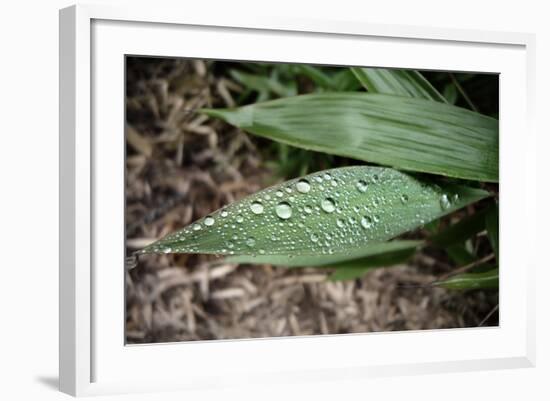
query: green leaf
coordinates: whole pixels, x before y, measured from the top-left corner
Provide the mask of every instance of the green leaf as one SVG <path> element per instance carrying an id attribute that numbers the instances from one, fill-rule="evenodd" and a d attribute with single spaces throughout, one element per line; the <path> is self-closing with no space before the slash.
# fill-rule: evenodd
<path id="1" fill-rule="evenodd" d="M 336 269 L 329 278 L 332 281 L 336 281 L 349 280 L 361 277 L 369 271 L 376 268 L 386 267 L 406 262 L 411 257 L 415 250 L 414 246 L 413 248 L 406 249 L 375 255 L 361 259 L 344 262 L 329 266 L 337 268 Z"/>
<path id="2" fill-rule="evenodd" d="M 459 178 L 498 182 L 498 120 L 462 108 L 428 100 L 377 94 L 345 92 L 296 96 L 232 109 L 202 109 L 205 114 L 222 119 L 251 133 L 298 147 L 353 158 L 406 170 L 438 174 Z"/>
<path id="3" fill-rule="evenodd" d="M 499 212 L 498 205 L 493 204 L 488 213 L 486 217 L 486 227 L 489 239 L 493 248 L 497 260 L 498 262 L 499 252 Z"/>
<path id="4" fill-rule="evenodd" d="M 491 269 L 493 270 L 480 273 L 467 273 L 459 274 L 442 281 L 435 282 L 434 285 L 449 289 L 457 290 L 480 289 L 494 289 L 499 287 L 499 277 L 498 268 Z"/>
<path id="5" fill-rule="evenodd" d="M 458 244 L 447 246 L 446 251 L 447 253 L 454 263 L 459 266 L 463 266 L 475 262 L 476 258 L 472 253 L 468 251 L 464 245 Z"/>
<path id="6" fill-rule="evenodd" d="M 361 83 L 357 80 L 355 74 L 349 69 L 343 69 L 334 74 L 332 78 L 334 82 L 334 89 L 337 91 L 356 91 L 362 87 Z"/>
<path id="7" fill-rule="evenodd" d="M 490 208 L 486 208 L 480 211 L 479 211 L 474 214 L 461 219 L 459 222 L 452 225 L 430 238 L 431 242 L 441 247 L 446 247 L 460 243 L 462 243 L 485 229 L 486 219 Z"/>
<path id="8" fill-rule="evenodd" d="M 243 85 L 248 89 L 258 91 L 261 95 L 263 92 L 266 96 L 270 93 L 273 93 L 281 97 L 292 96 L 296 95 L 297 92 L 295 86 L 291 85 L 286 86 L 282 84 L 276 79 L 273 77 L 268 77 L 246 73 L 236 70 L 231 70 L 230 73 L 231 77 Z"/>
<path id="9" fill-rule="evenodd" d="M 451 83 L 452 84 L 447 84 L 444 89 L 443 95 L 447 101 L 447 102 L 451 104 L 455 104 L 457 100 L 458 96 L 458 93 L 455 85 Z"/>
<path id="10" fill-rule="evenodd" d="M 320 68 L 309 65 L 295 65 L 296 71 L 306 76 L 310 79 L 316 84 L 320 87 L 326 89 L 334 89 L 334 84 L 330 76 L 323 72 Z"/>
<path id="11" fill-rule="evenodd" d="M 374 93 L 402 96 L 417 98 L 447 103 L 446 99 L 424 78 L 420 72 L 413 70 L 387 69 L 383 68 L 370 68 L 352 67 L 351 70 L 362 84 L 369 92 Z"/>
<path id="12" fill-rule="evenodd" d="M 395 241 L 376 243 L 350 250 L 344 253 L 339 252 L 331 254 L 310 254 L 291 256 L 285 254 L 279 255 L 244 255 L 232 256 L 225 258 L 228 263 L 268 264 L 289 267 L 362 267 L 365 263 L 370 264 L 372 260 L 380 262 L 381 255 L 390 255 L 404 251 L 411 253 L 423 243 L 423 241 L 405 240 L 395 240 Z"/>
<path id="13" fill-rule="evenodd" d="M 138 253 L 202 253 L 232 255 L 284 255 L 288 256 L 346 254 L 374 243 L 384 242 L 394 237 L 487 196 L 487 191 L 444 183 L 438 185 L 392 169 L 366 166 L 354 166 L 327 170 L 270 187 L 215 212 L 143 249 Z"/>

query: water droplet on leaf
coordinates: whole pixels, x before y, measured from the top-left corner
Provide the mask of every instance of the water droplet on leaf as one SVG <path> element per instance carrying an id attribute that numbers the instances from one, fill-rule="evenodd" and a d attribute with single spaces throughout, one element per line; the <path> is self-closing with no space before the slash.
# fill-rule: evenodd
<path id="1" fill-rule="evenodd" d="M 359 180 L 356 185 L 357 190 L 362 193 L 365 193 L 367 190 L 368 185 L 366 181 L 363 180 Z"/>
<path id="2" fill-rule="evenodd" d="M 321 201 L 321 207 L 325 212 L 330 213 L 334 212 L 335 210 L 336 209 L 334 200 L 331 198 L 326 198 Z"/>
<path id="3" fill-rule="evenodd" d="M 257 201 L 254 201 L 250 206 L 251 211 L 255 214 L 262 214 L 264 210 L 263 204 L 261 202 Z"/>
<path id="4" fill-rule="evenodd" d="M 450 208 L 451 207 L 451 203 L 448 196 L 446 194 L 442 194 L 440 198 L 440 205 L 442 209 L 442 210 L 446 210 Z"/>
<path id="5" fill-rule="evenodd" d="M 298 192 L 303 193 L 307 193 L 309 192 L 311 187 L 309 183 L 306 179 L 300 179 L 296 184 L 296 188 Z"/>
<path id="6" fill-rule="evenodd" d="M 275 210 L 278 217 L 282 219 L 289 219 L 292 215 L 292 209 L 289 203 L 285 202 L 281 202 L 276 206 Z"/>
<path id="7" fill-rule="evenodd" d="M 361 220 L 361 226 L 366 229 L 369 229 L 372 225 L 372 218 L 369 216 L 364 216 Z"/>

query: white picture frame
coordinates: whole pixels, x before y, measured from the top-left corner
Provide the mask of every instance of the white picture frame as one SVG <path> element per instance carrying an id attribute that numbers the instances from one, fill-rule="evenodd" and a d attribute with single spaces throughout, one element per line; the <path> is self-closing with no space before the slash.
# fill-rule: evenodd
<path id="1" fill-rule="evenodd" d="M 250 15 L 239 18 L 188 14 L 177 10 L 78 5 L 60 11 L 60 390 L 73 395 L 88 395 L 184 389 L 201 389 L 257 383 L 352 379 L 382 376 L 534 366 L 535 354 L 534 327 L 534 258 L 529 256 L 530 239 L 518 233 L 533 232 L 536 211 L 528 200 L 528 191 L 516 190 L 536 185 L 534 174 L 535 135 L 531 127 L 534 96 L 534 36 L 529 34 L 445 29 L 318 20 L 280 19 Z M 359 65 L 429 69 L 494 72 L 501 74 L 500 124 L 501 228 L 500 327 L 490 328 L 225 341 L 125 346 L 123 332 L 123 184 L 123 67 L 125 54 Z M 186 359 L 198 360 L 190 368 L 178 363 Z M 99 135 L 107 130 L 117 135 Z M 514 169 L 508 162 L 514 154 Z M 522 132 L 521 141 L 513 133 Z"/>

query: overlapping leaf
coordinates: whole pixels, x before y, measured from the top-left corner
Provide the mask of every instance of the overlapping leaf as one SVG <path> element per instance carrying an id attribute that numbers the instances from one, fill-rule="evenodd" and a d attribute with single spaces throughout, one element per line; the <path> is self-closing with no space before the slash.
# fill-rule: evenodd
<path id="1" fill-rule="evenodd" d="M 370 244 L 366 246 L 352 249 L 347 249 L 345 253 L 341 252 L 336 252 L 332 254 L 301 254 L 295 255 L 281 254 L 239 255 L 226 258 L 227 262 L 234 263 L 267 264 L 288 267 L 327 267 L 342 268 L 347 267 L 354 268 L 374 265 L 383 266 L 383 257 L 387 257 L 395 254 L 400 255 L 404 252 L 412 252 L 424 243 L 423 241 L 409 240 L 396 240 L 385 242 Z"/>
<path id="2" fill-rule="evenodd" d="M 404 170 L 424 172 L 459 178 L 494 182 L 498 181 L 498 120 L 455 106 L 423 99 L 367 93 L 353 93 L 343 92 L 296 96 L 232 109 L 202 110 L 208 115 L 220 118 L 251 133 L 302 148 L 358 159 Z"/>
<path id="3" fill-rule="evenodd" d="M 499 287 L 499 272 L 497 267 L 493 269 L 485 272 L 475 273 L 464 273 L 453 276 L 445 280 L 434 283 L 436 285 L 444 288 L 458 290 L 481 289 L 494 289 Z"/>
<path id="4" fill-rule="evenodd" d="M 415 70 L 392 69 L 378 68 L 369 68 L 353 67 L 351 70 L 362 84 L 369 92 L 401 96 L 431 100 L 447 103 L 446 99 L 423 77 L 421 73 Z"/>
<path id="5" fill-rule="evenodd" d="M 377 254 L 366 258 L 356 260 L 352 260 L 333 265 L 330 266 L 336 268 L 329 278 L 332 281 L 338 281 L 349 280 L 361 277 L 371 270 L 377 268 L 391 266 L 406 262 L 411 257 L 416 248 L 412 247 L 390 252 Z"/>

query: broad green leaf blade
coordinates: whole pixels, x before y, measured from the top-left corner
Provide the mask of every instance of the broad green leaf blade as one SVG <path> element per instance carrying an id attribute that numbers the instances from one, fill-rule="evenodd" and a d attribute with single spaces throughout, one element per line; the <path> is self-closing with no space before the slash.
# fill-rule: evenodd
<path id="1" fill-rule="evenodd" d="M 310 254 L 291 256 L 285 254 L 281 255 L 247 255 L 231 256 L 225 259 L 228 263 L 267 264 L 290 267 L 314 267 L 318 266 L 333 267 L 353 267 L 362 266 L 373 259 L 379 263 L 381 259 L 376 259 L 381 255 L 386 255 L 405 251 L 412 252 L 423 243 L 423 241 L 405 240 L 398 240 L 394 241 L 377 243 L 350 250 L 344 253 L 340 252 L 336 252 L 332 254 L 320 254 L 312 255 Z"/>
<path id="2" fill-rule="evenodd" d="M 406 262 L 411 257 L 414 252 L 415 248 L 410 248 L 397 251 L 389 252 L 364 258 L 362 259 L 343 262 L 329 267 L 335 267 L 336 269 L 329 278 L 332 281 L 338 281 L 354 279 L 362 276 L 374 268 L 387 267 Z"/>
<path id="3" fill-rule="evenodd" d="M 220 118 L 251 133 L 302 148 L 363 160 L 404 170 L 417 171 L 479 181 L 498 181 L 498 120 L 455 106 L 421 99 L 366 93 L 327 93 L 292 97 L 231 109 L 201 110 L 208 115 Z"/>
<path id="4" fill-rule="evenodd" d="M 361 83 L 369 92 L 375 93 L 411 97 L 447 103 L 447 101 L 443 95 L 436 90 L 420 72 L 413 70 L 390 69 L 380 68 L 371 68 L 351 67 L 352 71 Z"/>
<path id="5" fill-rule="evenodd" d="M 430 238 L 431 242 L 441 247 L 446 247 L 461 243 L 474 236 L 485 229 L 485 221 L 489 211 L 489 207 L 479 211 L 474 214 L 461 219 L 460 221 L 443 230 Z"/>
<path id="6" fill-rule="evenodd" d="M 327 170 L 270 187 L 215 212 L 143 249 L 140 253 L 202 253 L 232 255 L 282 255 L 291 256 L 341 253 L 345 254 L 374 243 L 384 242 L 394 237 L 487 196 L 486 191 L 448 184 L 436 185 L 392 169 L 366 166 L 355 166 Z"/>
<path id="7" fill-rule="evenodd" d="M 494 251 L 496 257 L 498 262 L 499 252 L 499 212 L 498 205 L 493 204 L 489 212 L 486 217 L 486 225 L 488 236 Z"/>
<path id="8" fill-rule="evenodd" d="M 480 273 L 463 273 L 449 278 L 443 281 L 435 282 L 434 285 L 435 285 L 449 289 L 457 290 L 480 289 L 494 289 L 499 287 L 499 277 L 498 268 L 495 268 L 489 271 Z"/>

